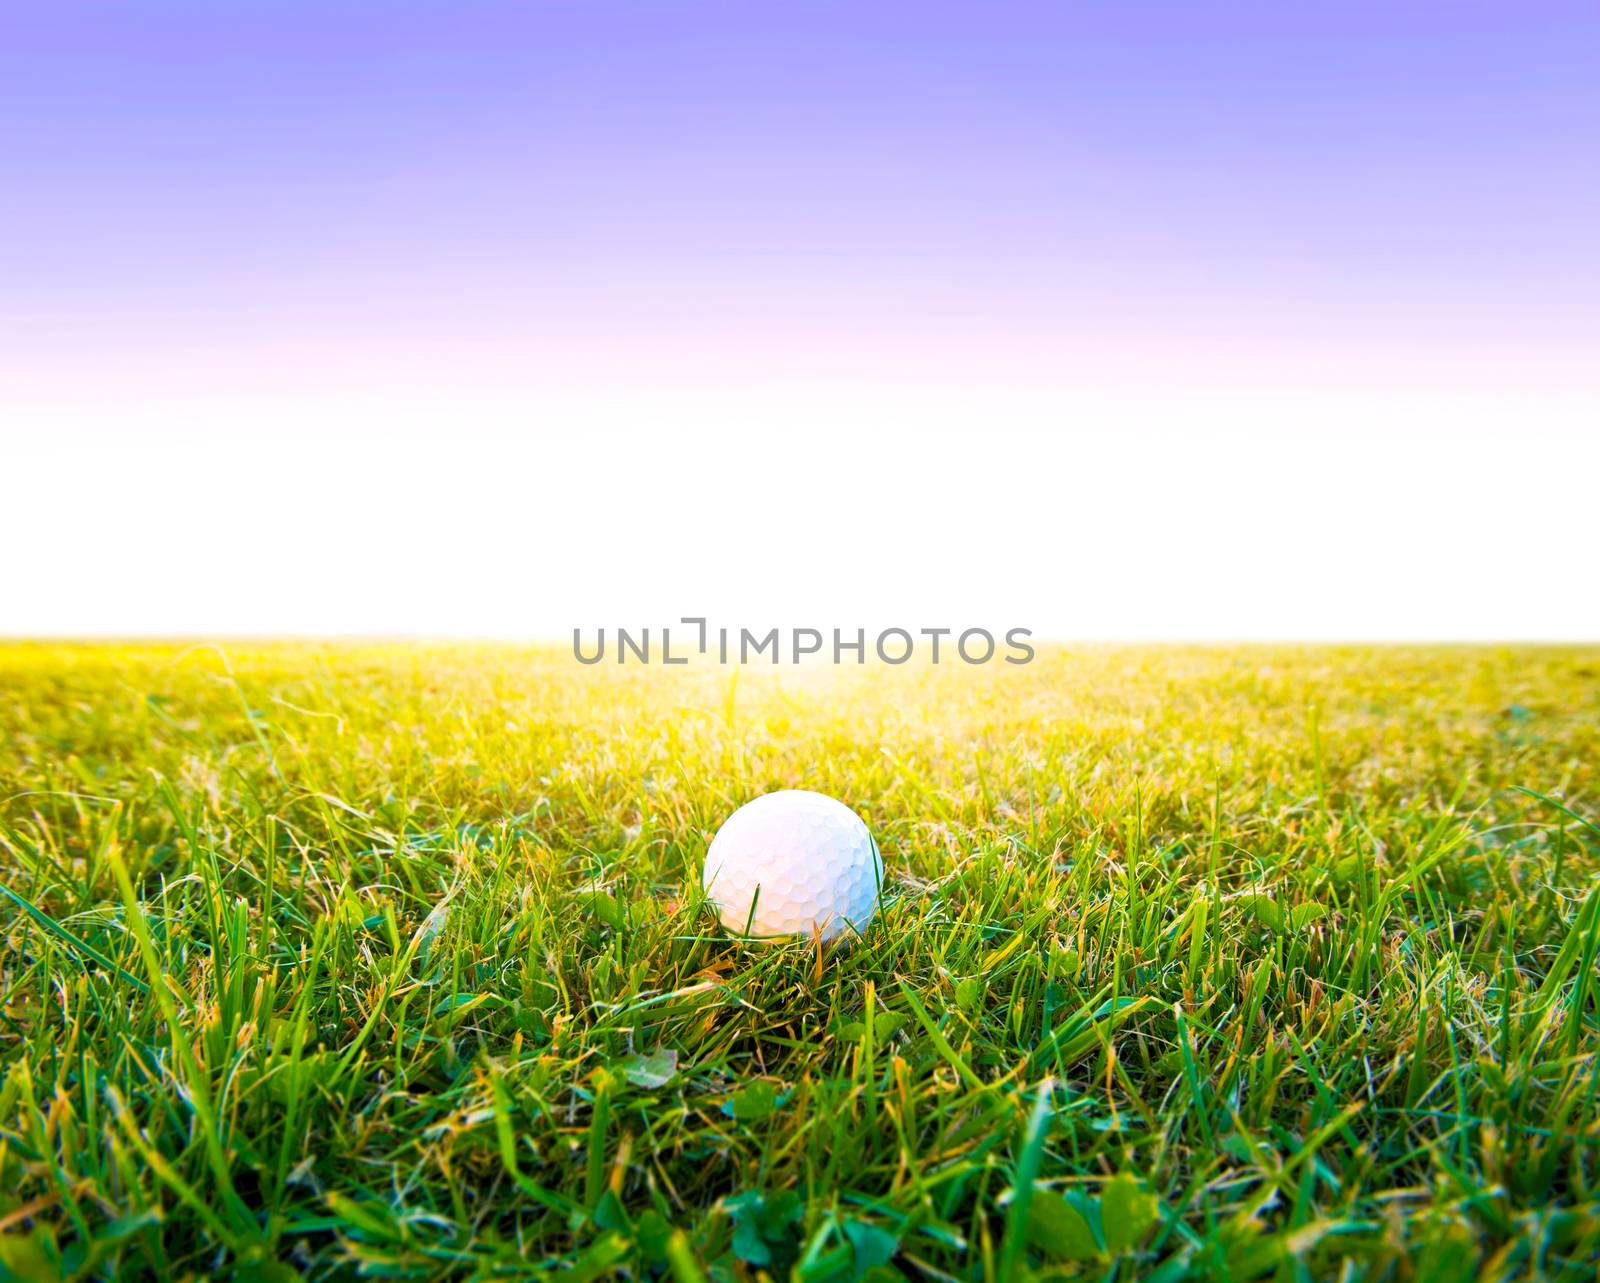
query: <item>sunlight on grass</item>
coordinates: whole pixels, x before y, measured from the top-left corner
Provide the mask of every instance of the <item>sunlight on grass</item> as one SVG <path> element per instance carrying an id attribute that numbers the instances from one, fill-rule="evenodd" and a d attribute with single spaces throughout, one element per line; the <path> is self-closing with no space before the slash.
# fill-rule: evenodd
<path id="1" fill-rule="evenodd" d="M 0 850 L 9 900 L 0 1024 L 0 1266 L 19 1277 L 457 1277 L 571 1269 L 569 1277 L 874 1279 L 1104 1273 L 1119 1259 L 1145 1277 L 1458 1277 L 1589 1276 L 1600 1248 L 1596 767 L 1600 759 L 1600 651 L 1577 648 L 1045 648 L 1028 667 L 742 669 L 582 668 L 563 647 L 0 645 Z M 725 939 L 699 892 L 700 859 L 715 828 L 742 801 L 779 787 L 837 795 L 871 826 L 887 864 L 886 910 L 853 948 L 740 947 Z"/>

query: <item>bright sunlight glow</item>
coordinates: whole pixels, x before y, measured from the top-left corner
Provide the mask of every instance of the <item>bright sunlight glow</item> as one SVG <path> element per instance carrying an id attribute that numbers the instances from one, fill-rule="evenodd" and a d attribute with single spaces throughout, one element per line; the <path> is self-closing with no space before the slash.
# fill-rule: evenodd
<path id="1" fill-rule="evenodd" d="M 1600 634 L 1592 585 L 1592 478 L 1600 461 L 1593 404 L 1473 391 L 1449 398 L 1394 386 L 1361 395 L 1292 387 L 1246 395 L 1214 389 L 924 387 L 862 382 L 460 392 L 423 388 L 384 398 L 330 388 L 245 398 L 220 388 L 117 405 L 91 397 L 30 407 L 34 430 L 11 441 L 8 495 L 0 516 L 10 567 L 0 630 L 11 634 L 380 634 L 570 638 L 573 627 L 662 625 L 691 614 L 736 627 L 1024 626 L 1056 638 L 1585 638 Z"/>

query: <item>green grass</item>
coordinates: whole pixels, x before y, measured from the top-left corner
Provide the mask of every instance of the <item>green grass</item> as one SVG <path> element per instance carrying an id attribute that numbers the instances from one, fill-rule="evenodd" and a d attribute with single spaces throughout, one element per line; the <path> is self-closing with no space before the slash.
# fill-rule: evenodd
<path id="1" fill-rule="evenodd" d="M 22 1278 L 558 1277 L 875 1279 L 1053 1276 L 1234 1279 L 1591 1278 L 1600 1255 L 1600 829 L 1600 650 L 1541 648 L 1064 648 L 1025 668 L 749 670 L 579 667 L 566 652 L 497 647 L 97 646 L 0 646 L 0 853 L 7 894 L 0 1047 L 0 1271 Z M 743 947 L 722 935 L 697 891 L 701 856 L 719 821 L 750 796 L 788 785 L 837 794 L 869 821 L 888 865 L 887 909 L 853 948 Z"/>

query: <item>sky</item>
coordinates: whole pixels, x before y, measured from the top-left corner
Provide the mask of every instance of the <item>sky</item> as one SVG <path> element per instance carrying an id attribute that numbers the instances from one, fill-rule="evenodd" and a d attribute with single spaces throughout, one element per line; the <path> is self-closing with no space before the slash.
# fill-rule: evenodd
<path id="1" fill-rule="evenodd" d="M 573 3 L 0 3 L 0 447 L 1 633 L 555 635 L 704 614 L 733 625 L 1022 627 L 1067 638 L 1600 638 L 1593 490 L 1600 438 L 1600 16 L 1594 4 Z"/>

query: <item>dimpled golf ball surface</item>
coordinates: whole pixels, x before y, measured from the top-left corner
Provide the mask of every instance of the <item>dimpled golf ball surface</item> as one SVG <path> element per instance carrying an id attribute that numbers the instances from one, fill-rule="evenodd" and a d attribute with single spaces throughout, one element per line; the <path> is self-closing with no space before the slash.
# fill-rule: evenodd
<path id="1" fill-rule="evenodd" d="M 726 929 L 739 935 L 770 938 L 819 932 L 825 942 L 851 931 L 864 931 L 877 907 L 883 870 L 876 845 L 863 821 L 844 804 L 817 792 L 786 789 L 759 797 L 736 810 L 719 829 L 707 853 L 702 882 Z"/>

